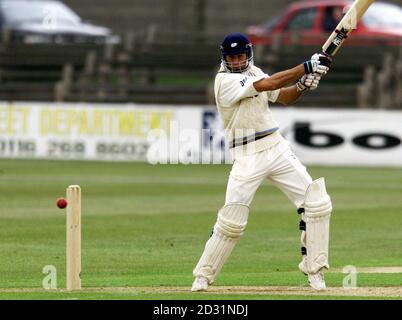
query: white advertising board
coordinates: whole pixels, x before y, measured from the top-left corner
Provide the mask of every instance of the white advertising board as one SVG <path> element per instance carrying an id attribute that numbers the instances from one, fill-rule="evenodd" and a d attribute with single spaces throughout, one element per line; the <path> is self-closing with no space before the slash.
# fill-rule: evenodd
<path id="1" fill-rule="evenodd" d="M 206 164 L 231 163 L 230 155 L 224 139 L 224 131 L 218 114 L 215 107 L 122 104 L 14 103 L 0 103 L 0 158 L 21 158 L 123 161 L 147 161 L 153 163 L 183 163 Z M 380 111 L 312 109 L 285 108 L 272 108 L 273 116 L 280 125 L 280 131 L 291 143 L 293 151 L 304 164 L 327 165 L 402 166 L 402 111 Z"/>
<path id="2" fill-rule="evenodd" d="M 126 161 L 145 161 L 149 145 L 148 136 L 154 130 L 162 130 L 168 134 L 172 124 L 184 129 L 188 127 L 200 130 L 200 116 L 201 110 L 197 108 L 175 108 L 156 106 L 139 106 L 131 104 L 124 105 L 80 104 L 24 103 L 0 103 L 0 157 L 15 158 L 66 159 Z"/>

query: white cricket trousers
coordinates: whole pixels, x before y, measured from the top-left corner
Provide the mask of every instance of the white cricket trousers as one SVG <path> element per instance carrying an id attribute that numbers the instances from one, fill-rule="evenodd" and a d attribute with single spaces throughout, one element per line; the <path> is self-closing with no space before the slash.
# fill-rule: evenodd
<path id="1" fill-rule="evenodd" d="M 283 140 L 271 148 L 251 155 L 239 157 L 235 159 L 230 174 L 227 187 L 225 204 L 236 203 L 240 203 L 250 205 L 258 188 L 265 179 L 268 179 L 286 195 L 297 208 L 303 207 L 305 194 L 308 187 L 312 182 L 312 179 L 305 167 L 291 151 L 290 144 L 287 140 Z"/>
<path id="2" fill-rule="evenodd" d="M 288 141 L 283 140 L 271 148 L 248 156 L 236 157 L 231 170 L 227 187 L 225 206 L 219 211 L 217 222 L 214 227 L 214 231 L 207 242 L 203 253 L 193 272 L 194 277 L 205 277 L 211 285 L 212 284 L 230 255 L 238 240 L 248 219 L 248 207 L 247 209 L 247 215 L 244 210 L 244 205 L 249 207 L 258 188 L 265 179 L 271 180 L 273 184 L 283 191 L 296 207 L 299 208 L 303 206 L 306 192 L 308 187 L 312 182 L 312 180 L 306 169 L 292 152 Z M 235 231 L 235 237 L 231 236 L 227 237 L 227 233 L 231 234 Z M 222 233 L 223 228 L 226 232 Z M 232 206 L 236 204 L 239 206 Z"/>

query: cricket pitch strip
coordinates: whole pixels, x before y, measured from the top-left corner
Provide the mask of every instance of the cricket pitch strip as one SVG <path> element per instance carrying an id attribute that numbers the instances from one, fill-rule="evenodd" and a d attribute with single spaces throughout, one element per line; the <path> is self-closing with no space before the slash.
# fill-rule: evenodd
<path id="1" fill-rule="evenodd" d="M 108 293 L 119 294 L 117 293 L 153 294 L 157 293 L 160 294 L 178 294 L 199 295 L 206 294 L 229 295 L 233 294 L 256 295 L 263 295 L 308 296 L 323 297 L 327 296 L 348 297 L 370 297 L 395 298 L 402 297 L 402 287 L 360 287 L 354 288 L 328 287 L 326 290 L 318 292 L 309 287 L 268 286 L 210 286 L 206 292 L 190 293 L 190 286 L 186 287 L 180 286 L 149 286 L 147 287 L 96 287 L 84 288 L 78 291 L 73 291 L 73 293 Z M 2 293 L 12 293 L 57 292 L 64 293 L 69 291 L 63 289 L 56 289 L 28 288 L 2 288 L 0 291 L 0 300 Z"/>

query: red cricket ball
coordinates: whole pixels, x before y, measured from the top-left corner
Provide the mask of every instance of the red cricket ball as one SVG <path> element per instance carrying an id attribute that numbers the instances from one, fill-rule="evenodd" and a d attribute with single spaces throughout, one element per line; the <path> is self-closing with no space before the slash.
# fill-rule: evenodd
<path id="1" fill-rule="evenodd" d="M 58 208 L 62 209 L 66 208 L 68 203 L 67 203 L 66 199 L 62 198 L 58 198 L 56 202 L 56 203 L 58 207 Z"/>

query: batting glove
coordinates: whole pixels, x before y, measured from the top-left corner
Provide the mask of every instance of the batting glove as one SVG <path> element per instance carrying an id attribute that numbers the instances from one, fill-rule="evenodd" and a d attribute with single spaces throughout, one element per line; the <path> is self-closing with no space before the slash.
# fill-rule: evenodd
<path id="1" fill-rule="evenodd" d="M 310 58 L 312 59 L 305 62 L 304 61 L 304 66 L 305 72 L 306 74 L 315 73 L 316 73 L 322 76 L 326 74 L 329 70 L 332 63 L 332 59 L 330 56 L 323 53 L 316 53 Z"/>
<path id="2" fill-rule="evenodd" d="M 303 92 L 307 90 L 315 90 L 318 86 L 321 79 L 321 76 L 317 74 L 307 74 L 309 75 L 304 75 L 296 84 L 297 89 L 299 92 Z"/>

